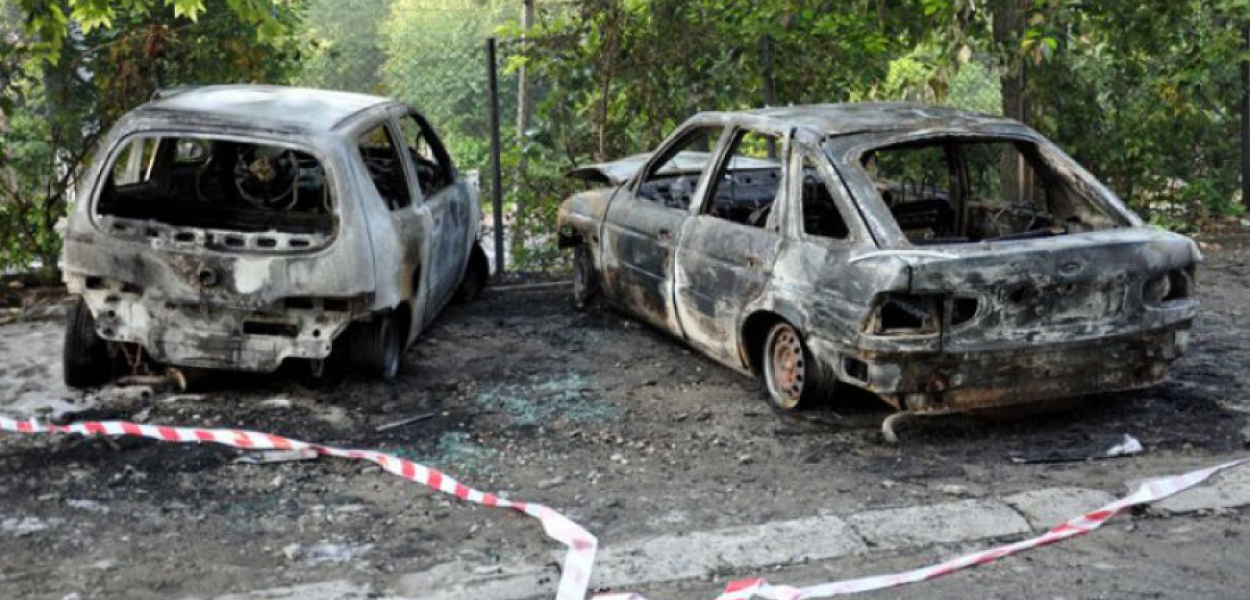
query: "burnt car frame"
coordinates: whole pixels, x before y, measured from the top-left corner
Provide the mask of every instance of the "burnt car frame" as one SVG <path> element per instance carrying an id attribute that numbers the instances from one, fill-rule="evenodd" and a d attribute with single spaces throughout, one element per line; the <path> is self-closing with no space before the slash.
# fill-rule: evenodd
<path id="1" fill-rule="evenodd" d="M 762 377 L 771 402 L 786 411 L 846 383 L 873 392 L 906 415 L 1010 409 L 1059 398 L 1148 386 L 1165 378 L 1167 365 L 1184 352 L 1195 311 L 1194 273 L 1201 254 L 1189 238 L 1149 227 L 1106 187 L 1039 133 L 1013 120 L 947 109 L 903 104 L 846 104 L 698 114 L 682 125 L 652 154 L 577 169 L 570 175 L 610 185 L 567 198 L 557 215 L 561 245 L 574 248 L 574 301 L 580 307 L 597 295 L 738 371 Z"/>
<path id="2" fill-rule="evenodd" d="M 123 117 L 102 143 L 68 219 L 61 265 L 68 291 L 80 297 L 68 320 L 64 358 L 66 383 L 79 387 L 96 385 L 145 363 L 271 373 L 287 361 L 303 361 L 317 376 L 331 356 L 350 358 L 358 367 L 382 379 L 395 378 L 402 353 L 457 292 L 470 296 L 480 289 L 490 269 L 478 243 L 481 215 L 476 190 L 460 175 L 430 123 L 413 108 L 383 97 L 272 86 L 211 86 L 168 91 Z"/>

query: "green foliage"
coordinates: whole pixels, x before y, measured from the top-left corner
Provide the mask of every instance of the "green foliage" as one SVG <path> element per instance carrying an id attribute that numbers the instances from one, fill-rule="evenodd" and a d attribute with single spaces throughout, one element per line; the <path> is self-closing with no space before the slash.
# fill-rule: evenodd
<path id="1" fill-rule="evenodd" d="M 499 36 L 504 187 L 520 241 L 511 247 L 518 267 L 551 269 L 565 264 L 550 230 L 559 201 L 582 186 L 562 176 L 572 166 L 650 150 L 687 117 L 700 110 L 735 110 L 759 106 L 868 100 L 908 100 L 1020 117 L 1064 147 L 1155 223 L 1175 228 L 1200 226 L 1206 219 L 1238 214 L 1240 62 L 1248 58 L 1241 31 L 1250 21 L 1250 0 L 839 0 L 538 0 L 534 30 L 524 33 L 516 22 L 521 6 L 514 0 L 0 0 L 0 254 L 0 266 L 56 257 L 51 224 L 64 211 L 66 195 L 95 138 L 116 118 L 161 87 L 186 83 L 272 81 L 396 96 L 420 108 L 436 126 L 462 170 L 487 170 L 489 132 L 483 45 L 487 36 Z M 526 67 L 536 110 L 523 136 L 512 134 L 518 91 L 514 75 Z"/>
<path id="2" fill-rule="evenodd" d="M 72 193 L 98 139 L 125 112 L 147 100 L 158 89 L 186 84 L 285 81 L 296 59 L 294 39 L 276 36 L 276 31 L 290 31 L 298 23 L 295 3 L 251 0 L 203 0 L 184 2 L 74 0 L 62 3 L 25 0 L 0 0 L 0 12 L 11 29 L 0 35 L 0 109 L 0 268 L 23 268 L 37 259 L 51 278 L 61 243 L 53 225 L 65 214 Z M 81 24 L 79 32 L 66 39 L 68 23 L 56 24 L 71 17 Z"/>
<path id="3" fill-rule="evenodd" d="M 929 44 L 922 44 L 908 54 L 890 62 L 888 74 L 882 84 L 869 90 L 867 95 L 855 95 L 852 100 L 866 100 L 885 99 L 946 105 L 962 109 L 991 114 L 1002 114 L 1002 98 L 997 70 L 991 63 L 968 60 L 954 68 L 944 65 L 936 47 Z"/>
<path id="4" fill-rule="evenodd" d="M 381 70 L 385 57 L 380 29 L 384 20 L 382 16 L 389 13 L 392 0 L 309 0 L 303 14 L 304 26 L 300 36 L 303 51 L 298 71 L 293 79 L 293 83 L 313 87 L 381 94 L 388 91 L 382 80 Z"/>
<path id="5" fill-rule="evenodd" d="M 495 27 L 505 22 L 516 7 L 501 0 L 392 0 L 389 13 L 380 28 L 380 42 L 386 57 L 381 69 L 381 78 L 389 94 L 410 103 L 422 111 L 448 142 L 449 150 L 463 169 L 482 169 L 486 164 L 489 116 L 487 111 L 485 41 Z M 514 78 L 501 78 L 501 118 L 506 119 L 516 111 L 516 88 Z"/>
<path id="6" fill-rule="evenodd" d="M 1232 214 L 1239 177 L 1237 161 L 1228 158 L 1238 155 L 1239 100 L 1243 91 L 1237 64 L 1244 58 L 1242 24 L 1247 23 L 1244 2 L 1213 2 L 1198 0 L 1147 3 L 1114 0 L 1079 6 L 1053 5 L 1033 15 L 1026 39 L 1054 40 L 1053 53 L 1033 57 L 1028 94 L 1034 126 L 1055 138 L 1138 209 L 1150 214 L 1160 211 L 1159 206 L 1179 207 L 1185 220 L 1198 224 L 1212 216 Z"/>
<path id="7" fill-rule="evenodd" d="M 120 29 L 125 21 L 139 15 L 161 15 L 168 18 L 197 22 L 202 15 L 228 12 L 240 21 L 246 31 L 254 31 L 258 40 L 264 43 L 285 37 L 292 23 L 284 17 L 290 14 L 297 3 L 293 0 L 226 0 L 222 2 L 206 0 L 15 0 L 25 22 L 25 31 L 42 57 L 53 61 L 57 59 L 69 33 L 71 22 L 78 23 L 84 35 L 101 30 Z"/>

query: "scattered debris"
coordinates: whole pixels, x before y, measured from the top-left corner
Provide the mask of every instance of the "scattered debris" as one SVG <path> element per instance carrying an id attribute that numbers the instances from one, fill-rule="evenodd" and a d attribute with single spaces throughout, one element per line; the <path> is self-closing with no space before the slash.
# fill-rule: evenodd
<path id="1" fill-rule="evenodd" d="M 0 533 L 15 535 L 19 537 L 46 530 L 60 524 L 65 523 L 63 519 L 54 518 L 45 520 L 34 517 L 10 517 L 6 518 L 0 518 Z"/>
<path id="2" fill-rule="evenodd" d="M 309 546 L 298 544 L 292 544 L 283 548 L 282 553 L 289 561 L 307 561 L 315 564 L 333 562 L 347 562 L 372 550 L 373 544 L 364 544 L 354 545 L 323 542 Z"/>
<path id="3" fill-rule="evenodd" d="M 607 421 L 619 414 L 619 408 L 598 399 L 590 379 L 579 373 L 568 372 L 559 374 L 531 376 L 526 383 L 491 386 L 478 392 L 476 402 L 485 409 L 502 414 L 518 426 L 541 426 L 552 420 L 561 419 L 581 423 L 594 423 Z"/>
<path id="4" fill-rule="evenodd" d="M 293 404 L 290 399 L 282 397 L 276 397 L 261 401 L 258 405 L 259 407 L 269 409 L 280 409 L 284 410 L 292 408 Z"/>
<path id="5" fill-rule="evenodd" d="M 154 391 L 152 387 L 147 385 L 131 384 L 127 384 L 123 382 L 119 382 L 120 386 L 116 387 L 107 388 L 101 391 L 99 395 L 102 400 L 124 404 L 132 402 L 140 402 L 150 400 L 154 395 Z"/>
<path id="6" fill-rule="evenodd" d="M 173 404 L 183 402 L 198 402 L 205 399 L 207 395 L 199 394 L 175 394 L 159 399 L 158 402 L 165 404 Z"/>
<path id="7" fill-rule="evenodd" d="M 81 510 L 103 514 L 108 514 L 110 509 L 96 501 L 87 499 L 69 499 L 66 503 L 69 507 Z"/>
<path id="8" fill-rule="evenodd" d="M 375 428 L 375 431 L 381 432 L 396 428 L 413 423 L 431 419 L 436 416 L 436 413 L 427 413 L 425 414 L 419 415 L 380 425 Z"/>
<path id="9" fill-rule="evenodd" d="M 1051 451 L 1043 453 L 1028 455 L 1013 455 L 1009 457 L 1012 462 L 1018 464 L 1039 464 L 1089 461 L 1136 455 L 1144 452 L 1144 447 L 1138 439 L 1125 433 L 1121 442 L 1105 450 L 1091 452 L 1089 448 L 1063 451 Z"/>
<path id="10" fill-rule="evenodd" d="M 1124 434 L 1123 442 L 1107 450 L 1103 457 L 1107 458 L 1136 455 L 1144 451 L 1144 448 L 1139 440 L 1128 434 Z"/>
<path id="11" fill-rule="evenodd" d="M 955 497 L 965 497 L 969 495 L 969 491 L 966 486 L 955 484 L 941 484 L 936 487 L 937 491 L 943 494 Z"/>
<path id="12" fill-rule="evenodd" d="M 313 460 L 317 459 L 319 455 L 316 451 L 310 448 L 302 448 L 293 450 L 277 450 L 253 452 L 247 453 L 237 458 L 232 462 L 244 464 L 264 464 Z"/>
<path id="13" fill-rule="evenodd" d="M 565 478 L 561 476 L 558 476 L 553 478 L 542 480 L 537 483 L 537 488 L 541 490 L 547 490 L 556 487 L 565 483 Z"/>
<path id="14" fill-rule="evenodd" d="M 186 377 L 180 370 L 168 367 L 163 375 L 132 375 L 123 377 L 118 380 L 118 385 L 123 387 L 138 386 L 148 387 L 149 391 L 153 388 L 172 388 L 182 392 L 187 389 Z"/>

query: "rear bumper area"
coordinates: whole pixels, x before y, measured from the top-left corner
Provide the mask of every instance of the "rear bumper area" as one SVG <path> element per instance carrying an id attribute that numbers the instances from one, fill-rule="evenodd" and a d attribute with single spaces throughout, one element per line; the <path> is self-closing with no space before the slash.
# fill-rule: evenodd
<path id="1" fill-rule="evenodd" d="M 956 353 L 892 353 L 876 351 L 841 353 L 815 339 L 810 345 L 822 363 L 829 364 L 825 357 L 837 357 L 831 366 L 841 379 L 868 389 L 898 408 L 918 413 L 963 412 L 1020 405 L 1096 393 L 1119 391 L 1150 386 L 1165 380 L 1168 365 L 1186 352 L 1188 344 L 1190 320 L 1163 329 L 1084 342 L 1046 344 L 1008 350 Z"/>
<path id="2" fill-rule="evenodd" d="M 142 297 L 111 290 L 87 290 L 81 294 L 94 315 L 98 334 L 106 340 L 140 345 L 153 360 L 172 365 L 240 371 L 273 372 L 288 358 L 323 359 L 330 355 L 333 340 L 352 322 L 352 311 L 328 310 L 318 305 L 280 312 L 260 312 L 244 309 L 145 302 Z"/>

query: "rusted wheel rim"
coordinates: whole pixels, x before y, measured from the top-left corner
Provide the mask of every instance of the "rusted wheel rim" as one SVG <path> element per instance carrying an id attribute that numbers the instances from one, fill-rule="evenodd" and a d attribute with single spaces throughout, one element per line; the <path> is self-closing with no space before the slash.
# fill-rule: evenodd
<path id="1" fill-rule="evenodd" d="M 778 327 L 773 336 L 770 351 L 770 376 L 772 396 L 781 408 L 790 409 L 797 407 L 802 397 L 805 375 L 805 359 L 802 346 L 796 331 L 791 327 L 782 325 Z"/>

